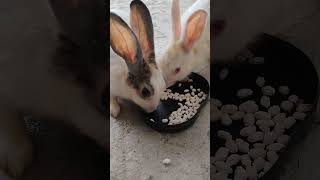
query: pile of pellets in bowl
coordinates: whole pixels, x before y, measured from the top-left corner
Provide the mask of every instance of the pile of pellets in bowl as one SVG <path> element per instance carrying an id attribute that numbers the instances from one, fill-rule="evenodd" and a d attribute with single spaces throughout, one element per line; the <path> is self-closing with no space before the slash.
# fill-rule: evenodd
<path id="1" fill-rule="evenodd" d="M 195 73 L 191 73 L 188 77 L 181 81 L 176 82 L 175 84 L 167 88 L 163 93 L 161 97 L 161 101 L 159 105 L 155 111 L 148 114 L 146 118 L 146 123 L 153 128 L 159 131 L 166 132 L 177 132 L 186 129 L 192 125 L 196 120 L 199 114 L 206 103 L 209 95 L 209 85 L 206 79 L 200 75 Z"/>
<path id="2" fill-rule="evenodd" d="M 290 88 L 284 84 L 277 87 L 270 86 L 265 78 L 261 76 L 256 78 L 256 82 L 252 82 L 255 87 L 256 85 L 261 92 L 254 92 L 251 88 L 238 89 L 235 95 L 238 104 L 224 104 L 220 99 L 213 99 L 211 103 L 216 109 L 215 113 L 216 118 L 212 120 L 211 126 L 218 126 L 225 127 L 218 130 L 215 133 L 218 139 L 213 139 L 211 143 L 220 143 L 219 147 L 211 157 L 211 179 L 222 180 L 255 180 L 263 177 L 273 166 L 277 162 L 279 155 L 285 148 L 290 140 L 290 130 L 297 122 L 306 120 L 308 114 L 312 109 L 312 104 L 304 104 L 304 100 L 297 95 L 290 93 Z M 225 79 L 228 74 L 226 68 L 220 72 L 220 80 Z M 272 101 L 273 96 L 281 97 L 281 104 Z M 261 93 L 260 99 L 251 100 L 250 97 Z M 232 127 L 232 124 L 238 124 L 240 127 L 240 131 Z"/>
<path id="3" fill-rule="evenodd" d="M 166 90 L 161 98 L 161 100 L 166 100 L 170 99 L 178 101 L 179 108 L 175 111 L 172 112 L 168 118 L 169 119 L 162 119 L 163 124 L 164 123 L 168 123 L 168 125 L 174 125 L 183 123 L 193 118 L 196 114 L 201 105 L 202 102 L 206 100 L 207 96 L 201 89 L 197 88 L 197 89 L 190 85 L 189 88 L 185 88 L 183 92 L 185 93 L 182 93 L 174 92 L 170 89 L 166 89 Z M 178 87 L 181 87 L 181 83 L 179 83 Z"/>

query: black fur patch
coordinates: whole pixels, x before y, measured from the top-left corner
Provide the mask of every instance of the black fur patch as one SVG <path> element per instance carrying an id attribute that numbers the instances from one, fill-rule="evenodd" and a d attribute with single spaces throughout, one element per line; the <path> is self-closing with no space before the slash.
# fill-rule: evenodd
<path id="1" fill-rule="evenodd" d="M 141 94 L 139 93 L 143 87 L 148 86 L 151 91 L 151 95 L 155 94 L 154 93 L 154 90 L 151 84 L 150 83 L 150 79 L 152 74 L 151 73 L 150 68 L 148 63 L 143 60 L 141 65 L 138 67 L 140 67 L 138 72 L 134 74 L 133 74 L 129 72 L 127 81 L 129 85 L 130 86 L 137 90 L 138 94 Z"/>

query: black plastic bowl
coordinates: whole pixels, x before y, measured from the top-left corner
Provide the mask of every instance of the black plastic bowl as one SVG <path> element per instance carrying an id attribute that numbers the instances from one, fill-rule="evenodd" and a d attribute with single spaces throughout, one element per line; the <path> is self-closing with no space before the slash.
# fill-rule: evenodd
<path id="1" fill-rule="evenodd" d="M 312 112 L 308 113 L 306 120 L 297 122 L 287 133 L 291 138 L 288 145 L 279 155 L 279 159 L 273 167 L 262 179 L 276 179 L 280 178 L 280 174 L 283 170 L 283 167 L 289 157 L 289 153 L 291 148 L 305 137 L 313 122 L 312 115 L 316 106 L 319 96 L 319 91 L 318 84 L 319 80 L 315 69 L 310 59 L 300 50 L 288 43 L 274 37 L 264 34 L 248 48 L 257 56 L 265 57 L 265 63 L 260 65 L 251 65 L 247 63 L 235 64 L 229 65 L 214 65 L 211 70 L 211 78 L 213 81 L 212 89 L 210 90 L 213 97 L 219 99 L 225 104 L 230 103 L 239 104 L 240 100 L 236 96 L 237 90 L 243 88 L 250 88 L 255 92 L 261 92 L 260 88 L 255 85 L 255 81 L 258 76 L 263 76 L 266 80 L 266 84 L 270 85 L 276 88 L 281 85 L 287 85 L 290 89 L 290 94 L 298 95 L 306 103 L 314 105 Z M 211 152 L 211 156 L 213 156 L 219 147 L 224 146 L 224 142 L 217 137 L 217 131 L 221 129 L 231 132 L 233 134 L 239 134 L 241 127 L 240 123 L 235 123 L 229 127 L 223 127 L 219 122 L 215 122 L 210 125 Z M 230 72 L 228 77 L 222 81 L 219 80 L 219 70 L 226 66 L 228 66 Z M 280 96 L 276 96 L 270 99 L 274 103 L 278 103 L 282 100 Z M 257 93 L 251 99 L 258 101 L 261 94 Z"/>
<path id="2" fill-rule="evenodd" d="M 201 103 L 200 107 L 195 115 L 190 119 L 180 124 L 172 125 L 168 125 L 169 121 L 168 123 L 164 123 L 163 124 L 162 119 L 168 119 L 171 113 L 179 108 L 179 104 L 178 106 L 179 101 L 170 99 L 166 100 L 162 100 L 160 104 L 156 110 L 153 112 L 146 115 L 145 121 L 147 125 L 156 130 L 162 132 L 176 132 L 187 129 L 188 127 L 192 126 L 198 117 L 203 107 L 206 103 L 209 96 L 209 84 L 205 78 L 195 73 L 193 73 L 188 77 L 194 81 L 190 82 L 178 82 L 172 86 L 167 89 L 172 89 L 172 92 L 177 92 L 181 94 L 183 94 L 185 89 L 190 88 L 188 87 L 192 86 L 197 89 L 199 88 L 203 92 L 207 95 L 207 96 L 206 100 Z M 181 87 L 178 87 L 179 83 L 181 83 Z M 152 119 L 155 121 L 150 121 L 150 119 Z"/>

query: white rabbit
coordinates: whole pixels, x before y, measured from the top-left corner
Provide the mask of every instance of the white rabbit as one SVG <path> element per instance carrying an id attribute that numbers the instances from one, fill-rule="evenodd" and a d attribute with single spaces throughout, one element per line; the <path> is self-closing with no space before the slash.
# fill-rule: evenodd
<path id="1" fill-rule="evenodd" d="M 105 55 L 105 32 L 100 31 L 105 23 L 104 0 L 86 1 L 80 0 L 76 2 L 63 0 L 49 0 L 50 4 L 61 27 L 64 35 L 63 46 L 57 49 L 58 45 L 56 30 L 58 30 L 54 17 L 46 1 L 38 1 L 25 3 L 19 8 L 15 9 L 20 2 L 14 0 L 6 3 L 7 11 L 3 12 L 2 17 L 11 20 L 0 31 L 1 42 L 0 77 L 0 177 L 18 178 L 32 160 L 33 152 L 32 144 L 25 127 L 23 116 L 30 115 L 39 120 L 61 120 L 77 129 L 82 133 L 90 137 L 107 150 L 109 139 L 109 123 L 103 113 L 98 110 L 97 99 L 101 100 L 103 92 L 107 87 L 106 74 L 107 61 Z"/>
<path id="2" fill-rule="evenodd" d="M 191 6 L 185 12 L 181 18 L 180 14 L 179 5 L 179 0 L 172 0 L 172 7 L 171 11 L 172 23 L 172 31 L 171 40 L 167 48 L 162 56 L 159 60 L 159 64 L 160 68 L 163 72 L 167 87 L 170 86 L 176 82 L 184 79 L 192 72 L 198 72 L 202 69 L 209 65 L 210 59 L 210 28 L 209 24 L 210 20 L 210 0 L 198 0 Z"/>
<path id="3" fill-rule="evenodd" d="M 110 12 L 110 94 L 110 112 L 113 117 L 117 117 L 120 111 L 120 107 L 117 98 L 127 99 L 132 101 L 136 104 L 143 108 L 146 112 L 150 112 L 154 111 L 160 102 L 160 98 L 165 89 L 165 83 L 161 72 L 157 66 L 155 59 L 152 18 L 148 9 L 142 1 L 132 1 L 130 5 L 130 22 L 132 30 L 128 25 L 119 15 L 119 11 Z"/>

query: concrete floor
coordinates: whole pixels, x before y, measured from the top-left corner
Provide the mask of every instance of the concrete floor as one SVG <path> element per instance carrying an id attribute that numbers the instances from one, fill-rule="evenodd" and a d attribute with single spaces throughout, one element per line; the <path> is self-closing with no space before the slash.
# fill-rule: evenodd
<path id="1" fill-rule="evenodd" d="M 127 179 L 138 180 L 196 180 L 209 180 L 209 116 L 210 110 L 209 103 L 205 106 L 195 124 L 189 129 L 179 133 L 169 134 L 159 133 L 148 127 L 143 121 L 143 115 L 139 112 L 138 108 L 126 103 L 121 106 L 121 111 L 120 116 L 116 119 L 110 117 L 111 129 L 111 180 L 123 180 Z M 144 0 L 151 13 L 153 18 L 154 27 L 156 54 L 158 56 L 168 42 L 168 37 L 170 29 L 170 1 L 160 1 Z M 124 10 L 129 10 L 129 0 L 111 0 L 111 7 L 115 7 Z M 164 166 L 161 161 L 166 158 L 172 159 L 172 164 L 169 166 Z M 193 0 L 181 1 L 181 5 L 184 10 Z M 201 74 L 209 80 L 209 67 Z"/>

